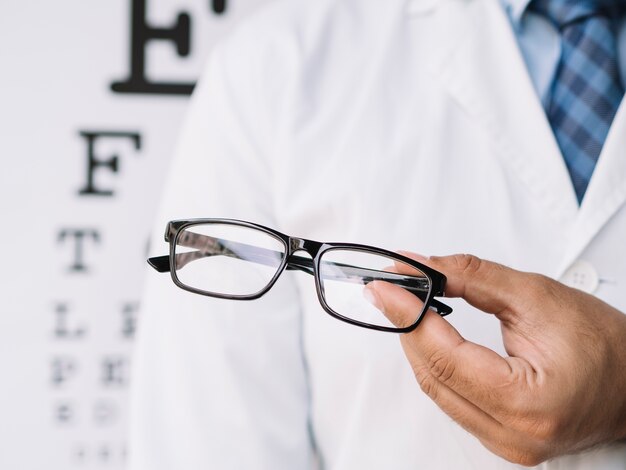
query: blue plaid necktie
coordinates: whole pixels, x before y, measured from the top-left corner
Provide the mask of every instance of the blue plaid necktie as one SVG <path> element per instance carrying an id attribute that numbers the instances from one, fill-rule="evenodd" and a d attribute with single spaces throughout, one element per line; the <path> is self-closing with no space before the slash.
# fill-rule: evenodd
<path id="1" fill-rule="evenodd" d="M 546 104 L 546 112 L 569 171 L 579 203 L 584 195 L 614 117 L 625 91 L 620 80 L 614 22 L 625 12 L 626 0 L 534 0 L 530 5 L 530 9 L 548 18 L 559 30 L 562 40 L 562 53 L 553 82 L 551 95 Z"/>

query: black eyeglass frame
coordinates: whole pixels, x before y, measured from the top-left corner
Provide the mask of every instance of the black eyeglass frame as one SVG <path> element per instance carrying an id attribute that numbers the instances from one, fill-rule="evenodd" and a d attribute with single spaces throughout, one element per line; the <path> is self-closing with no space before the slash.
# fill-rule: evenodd
<path id="1" fill-rule="evenodd" d="M 182 289 L 197 294 L 217 298 L 232 300 L 255 300 L 267 293 L 274 285 L 284 270 L 289 268 L 290 261 L 298 251 L 304 251 L 311 256 L 317 297 L 324 310 L 334 318 L 354 325 L 374 330 L 397 333 L 407 333 L 413 331 L 421 322 L 427 310 L 432 307 L 441 317 L 452 313 L 452 308 L 438 301 L 435 297 L 445 295 L 446 278 L 444 274 L 403 255 L 373 246 L 351 243 L 323 242 L 290 236 L 268 227 L 251 222 L 236 219 L 216 218 L 198 218 L 169 221 L 166 227 L 164 239 L 169 243 L 169 255 L 149 258 L 148 263 L 159 272 L 169 272 L 175 285 Z M 414 323 L 406 327 L 386 327 L 363 322 L 344 316 L 334 310 L 327 304 L 322 289 L 320 262 L 323 255 L 331 250 L 349 250 L 375 254 L 398 260 L 422 272 L 429 279 L 429 289 L 424 298 L 418 296 L 424 304 L 422 311 Z M 184 230 L 197 225 L 209 225 L 211 224 L 234 225 L 264 232 L 281 242 L 286 252 L 275 274 L 264 288 L 255 293 L 247 295 L 232 295 L 207 291 L 187 285 L 180 281 L 176 273 L 176 253 L 177 241 Z"/>

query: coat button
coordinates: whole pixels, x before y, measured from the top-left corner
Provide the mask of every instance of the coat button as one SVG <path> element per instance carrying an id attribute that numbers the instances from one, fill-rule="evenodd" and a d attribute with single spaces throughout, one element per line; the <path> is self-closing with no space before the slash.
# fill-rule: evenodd
<path id="1" fill-rule="evenodd" d="M 578 260 L 571 265 L 560 278 L 560 281 L 567 286 L 589 293 L 595 292 L 599 284 L 599 276 L 596 270 L 591 263 L 583 260 Z"/>

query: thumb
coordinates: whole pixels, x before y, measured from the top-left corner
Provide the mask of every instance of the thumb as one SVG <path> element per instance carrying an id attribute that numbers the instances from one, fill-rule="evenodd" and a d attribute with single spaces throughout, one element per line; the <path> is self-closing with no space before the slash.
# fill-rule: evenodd
<path id="1" fill-rule="evenodd" d="M 365 286 L 364 293 L 366 299 L 382 312 L 395 327 L 403 328 L 414 325 L 424 310 L 424 304 L 421 299 L 404 288 L 389 282 L 379 281 L 372 281 Z M 446 320 L 431 312 L 425 312 L 422 322 L 432 324 L 433 335 L 444 343 L 451 347 L 462 341 L 460 334 Z M 430 313 L 435 318 L 425 321 Z"/>
<path id="2" fill-rule="evenodd" d="M 485 410 L 490 410 L 494 407 L 485 402 L 485 398 L 497 396 L 497 403 L 507 402 L 497 384 L 510 383 L 511 368 L 506 359 L 489 349 L 464 339 L 456 329 L 442 317 L 427 310 L 418 328 L 401 336 L 401 343 L 417 378 L 426 393 L 436 400 L 437 386 L 440 383 L 452 389 L 461 396 Z M 423 304 L 420 299 L 403 288 L 388 282 L 374 281 L 365 286 L 365 297 L 395 325 L 400 327 L 412 324 L 416 314 L 423 310 Z M 448 412 L 461 406 L 459 403 L 446 405 L 439 403 Z M 485 395 L 485 390 L 491 390 L 490 394 Z M 459 412 L 451 411 L 454 416 Z"/>

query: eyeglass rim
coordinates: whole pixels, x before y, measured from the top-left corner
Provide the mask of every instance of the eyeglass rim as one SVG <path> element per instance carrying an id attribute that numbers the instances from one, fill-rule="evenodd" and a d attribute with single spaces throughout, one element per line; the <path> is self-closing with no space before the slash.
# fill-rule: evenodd
<path id="1" fill-rule="evenodd" d="M 412 331 L 416 328 L 422 320 L 430 304 L 434 297 L 433 290 L 434 283 L 430 274 L 415 266 L 415 262 L 407 263 L 402 257 L 410 261 L 415 261 L 401 255 L 381 248 L 366 245 L 347 243 L 328 243 L 325 247 L 320 250 L 314 260 L 315 270 L 314 274 L 317 293 L 319 302 L 327 313 L 339 320 L 358 326 L 379 331 L 398 333 L 404 333 Z M 360 321 L 350 317 L 344 316 L 330 307 L 323 292 L 320 264 L 324 255 L 331 251 L 338 251 L 336 250 L 350 251 L 354 251 L 379 255 L 403 262 L 419 270 L 426 275 L 429 281 L 429 290 L 423 303 L 422 310 L 414 322 L 405 327 L 388 327 Z"/>
<path id="2" fill-rule="evenodd" d="M 373 330 L 396 333 L 407 333 L 412 331 L 420 324 L 435 296 L 443 296 L 446 280 L 445 275 L 417 261 L 398 253 L 374 246 L 354 243 L 336 242 L 320 242 L 287 235 L 272 228 L 256 223 L 238 219 L 222 218 L 195 218 L 191 219 L 180 219 L 169 221 L 166 227 L 164 239 L 169 243 L 169 252 L 170 274 L 175 285 L 184 290 L 201 295 L 228 300 L 256 300 L 268 292 L 274 285 L 287 266 L 290 256 L 297 251 L 305 251 L 311 255 L 310 249 L 316 249 L 313 257 L 315 285 L 319 303 L 328 314 L 337 319 L 350 324 Z M 423 308 L 415 322 L 408 326 L 402 328 L 381 326 L 359 321 L 342 315 L 332 309 L 326 301 L 322 291 L 320 275 L 320 260 L 325 252 L 341 249 L 366 252 L 376 254 L 395 259 L 419 270 L 426 275 L 430 282 L 430 287 L 425 299 Z M 253 294 L 246 295 L 224 294 L 203 290 L 184 284 L 177 276 L 175 266 L 176 243 L 181 233 L 192 225 L 221 224 L 239 226 L 259 230 L 271 236 L 281 242 L 285 249 L 285 253 L 275 274 L 264 288 Z"/>
<path id="3" fill-rule="evenodd" d="M 169 252 L 170 273 L 173 281 L 177 286 L 187 291 L 206 296 L 223 299 L 232 300 L 255 300 L 261 297 L 271 289 L 286 267 L 289 254 L 288 236 L 268 227 L 246 221 L 234 219 L 183 219 L 168 222 L 164 239 L 170 243 Z M 267 285 L 256 293 L 243 295 L 237 294 L 225 294 L 199 289 L 185 284 L 178 278 L 177 271 L 175 267 L 175 258 L 177 242 L 180 235 L 188 228 L 197 225 L 206 225 L 209 224 L 216 224 L 241 226 L 262 231 L 281 242 L 284 248 L 284 254 L 280 264 L 275 273 Z"/>

